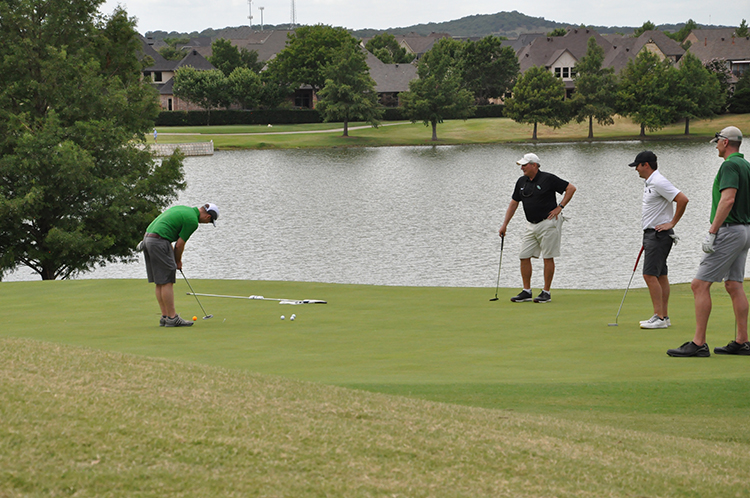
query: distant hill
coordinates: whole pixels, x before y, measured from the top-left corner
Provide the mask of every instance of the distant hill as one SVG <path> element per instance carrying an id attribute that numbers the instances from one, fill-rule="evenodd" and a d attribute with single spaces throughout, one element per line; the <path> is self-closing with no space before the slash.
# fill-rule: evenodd
<path id="1" fill-rule="evenodd" d="M 438 23 L 431 23 L 380 30 L 373 29 L 351 30 L 352 34 L 358 38 L 371 37 L 381 33 L 387 32 L 395 35 L 413 33 L 424 35 L 434 32 L 447 33 L 455 37 L 483 37 L 489 35 L 504 36 L 510 38 L 515 38 L 524 33 L 546 33 L 557 28 L 566 28 L 580 26 L 579 24 L 563 23 L 547 20 L 542 17 L 531 17 L 516 11 L 492 14 L 468 16 L 455 20 Z M 151 36 L 155 39 L 206 36 L 214 38 L 241 39 L 246 37 L 248 26 L 239 26 L 217 30 L 210 28 L 200 32 L 184 33 L 159 31 L 147 32 L 145 36 Z M 612 27 L 598 26 L 587 26 L 602 34 L 631 34 L 637 27 L 616 26 Z M 679 30 L 685 23 L 676 24 L 664 24 L 657 27 L 661 31 L 674 32 Z M 264 30 L 281 29 L 290 29 L 288 24 L 281 25 L 264 25 Z M 254 30 L 258 30 L 260 26 L 253 26 Z M 714 26 L 699 25 L 702 28 Z"/>

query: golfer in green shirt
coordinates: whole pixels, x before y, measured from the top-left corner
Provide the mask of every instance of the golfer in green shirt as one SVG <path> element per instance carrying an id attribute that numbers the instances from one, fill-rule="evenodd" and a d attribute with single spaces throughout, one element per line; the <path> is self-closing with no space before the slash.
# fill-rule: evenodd
<path id="1" fill-rule="evenodd" d="M 181 318 L 175 310 L 173 286 L 176 279 L 176 270 L 182 270 L 182 256 L 186 242 L 201 223 L 215 223 L 219 215 L 218 207 L 214 204 L 208 203 L 200 207 L 174 206 L 166 210 L 160 215 L 148 226 L 141 246 L 143 250 L 146 264 L 148 281 L 156 284 L 155 294 L 161 310 L 160 326 L 172 327 L 187 326 L 192 326 L 193 322 Z"/>
<path id="2" fill-rule="evenodd" d="M 747 331 L 748 319 L 748 301 L 743 288 L 746 261 L 750 244 L 750 164 L 739 151 L 742 140 L 742 133 L 737 127 L 729 126 L 717 133 L 711 142 L 716 144 L 718 155 L 724 159 L 714 180 L 712 193 L 711 224 L 702 246 L 704 253 L 697 274 L 691 284 L 695 302 L 696 330 L 693 340 L 675 349 L 668 350 L 667 354 L 674 357 L 710 357 L 710 350 L 706 340 L 706 332 L 712 305 L 710 289 L 712 283 L 724 281 L 725 288 L 731 299 L 736 322 L 735 338 L 727 346 L 714 348 L 714 354 L 750 356 L 750 344 Z"/>

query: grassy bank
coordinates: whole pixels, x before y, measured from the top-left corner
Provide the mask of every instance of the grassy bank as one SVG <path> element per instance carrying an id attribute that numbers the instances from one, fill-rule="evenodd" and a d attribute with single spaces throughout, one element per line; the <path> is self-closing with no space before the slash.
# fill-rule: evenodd
<path id="1" fill-rule="evenodd" d="M 692 297 L 687 285 L 674 286 L 671 305 L 672 329 L 643 331 L 636 324 L 650 313 L 646 289 L 630 290 L 617 327 L 611 327 L 623 291 L 557 291 L 550 305 L 512 304 L 506 299 L 516 291 L 501 290 L 499 302 L 488 302 L 495 289 L 384 287 L 306 283 L 197 280 L 191 282 L 198 292 L 329 300 L 327 305 L 280 306 L 275 302 L 202 298 L 203 306 L 215 317 L 204 321 L 195 300 L 177 283 L 177 306 L 184 316 L 199 315 L 191 329 L 160 329 L 152 287 L 143 280 L 83 280 L 77 281 L 0 283 L 3 320 L 0 349 L 0 496 L 114 495 L 181 496 L 746 496 L 747 486 L 738 470 L 750 455 L 750 436 L 740 430 L 750 408 L 747 358 L 673 359 L 664 353 L 692 336 Z M 717 288 L 709 334 L 710 346 L 723 345 L 732 338 L 733 319 L 728 299 Z"/>
<path id="2" fill-rule="evenodd" d="M 376 129 L 366 126 L 362 123 L 351 123 L 350 137 L 341 137 L 341 123 L 307 124 L 303 125 L 253 126 L 163 127 L 158 128 L 160 143 L 186 143 L 213 140 L 217 149 L 253 149 L 311 147 L 390 146 L 506 143 L 531 141 L 533 126 L 519 124 L 507 118 L 484 118 L 467 120 L 450 120 L 438 125 L 438 142 L 431 142 L 431 129 L 420 123 L 387 123 Z M 691 122 L 691 135 L 684 135 L 684 123 L 676 123 L 655 132 L 647 132 L 647 140 L 681 139 L 696 140 L 707 140 L 725 126 L 734 125 L 743 130 L 750 130 L 750 114 L 738 115 L 724 115 L 711 120 L 696 120 Z M 540 142 L 585 141 L 588 135 L 588 125 L 572 123 L 557 129 L 540 126 L 538 130 L 538 138 Z M 594 125 L 595 140 L 638 140 L 640 128 L 628 119 L 617 118 L 613 126 Z"/>

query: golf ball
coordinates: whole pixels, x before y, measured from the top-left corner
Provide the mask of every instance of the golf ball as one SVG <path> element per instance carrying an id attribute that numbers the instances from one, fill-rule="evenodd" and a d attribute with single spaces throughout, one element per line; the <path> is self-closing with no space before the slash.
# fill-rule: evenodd
<path id="1" fill-rule="evenodd" d="M 285 318 L 285 316 L 283 315 L 281 315 L 281 320 L 284 320 Z"/>
<path id="2" fill-rule="evenodd" d="M 193 316 L 192 320 L 195 321 L 197 321 L 197 316 Z"/>
<path id="3" fill-rule="evenodd" d="M 291 321 L 294 321 L 296 317 L 294 316 L 296 315 L 292 315 L 290 318 Z"/>

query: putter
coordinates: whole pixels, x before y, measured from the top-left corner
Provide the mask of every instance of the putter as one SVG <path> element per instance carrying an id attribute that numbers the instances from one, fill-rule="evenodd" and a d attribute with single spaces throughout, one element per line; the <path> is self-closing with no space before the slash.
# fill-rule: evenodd
<path id="1" fill-rule="evenodd" d="M 327 301 L 310 299 L 298 300 L 292 299 L 272 298 L 256 295 L 244 296 L 226 295 L 206 294 L 196 293 L 186 293 L 189 295 L 211 297 L 241 299 L 255 300 L 278 301 L 282 305 L 318 304 L 327 304 Z"/>
<path id="2" fill-rule="evenodd" d="M 500 276 L 500 272 L 501 268 L 503 251 L 504 243 L 504 234 L 501 238 L 500 260 L 498 269 L 498 273 L 497 280 L 495 296 L 488 301 L 497 301 L 498 299 L 499 282 Z"/>
<path id="3" fill-rule="evenodd" d="M 197 301 L 204 314 L 203 319 L 205 320 L 213 317 L 213 315 L 208 315 L 199 300 L 197 296 L 194 292 L 192 287 L 185 275 L 183 271 L 180 268 L 180 272 L 191 290 Z"/>
<path id="4" fill-rule="evenodd" d="M 626 289 L 619 308 L 617 313 L 615 323 L 609 323 L 608 326 L 618 326 L 618 322 L 619 316 L 621 310 L 626 296 L 633 279 L 641 256 L 644 250 L 643 245 L 640 250 L 634 266 L 633 273 L 630 278 L 630 280 Z"/>

